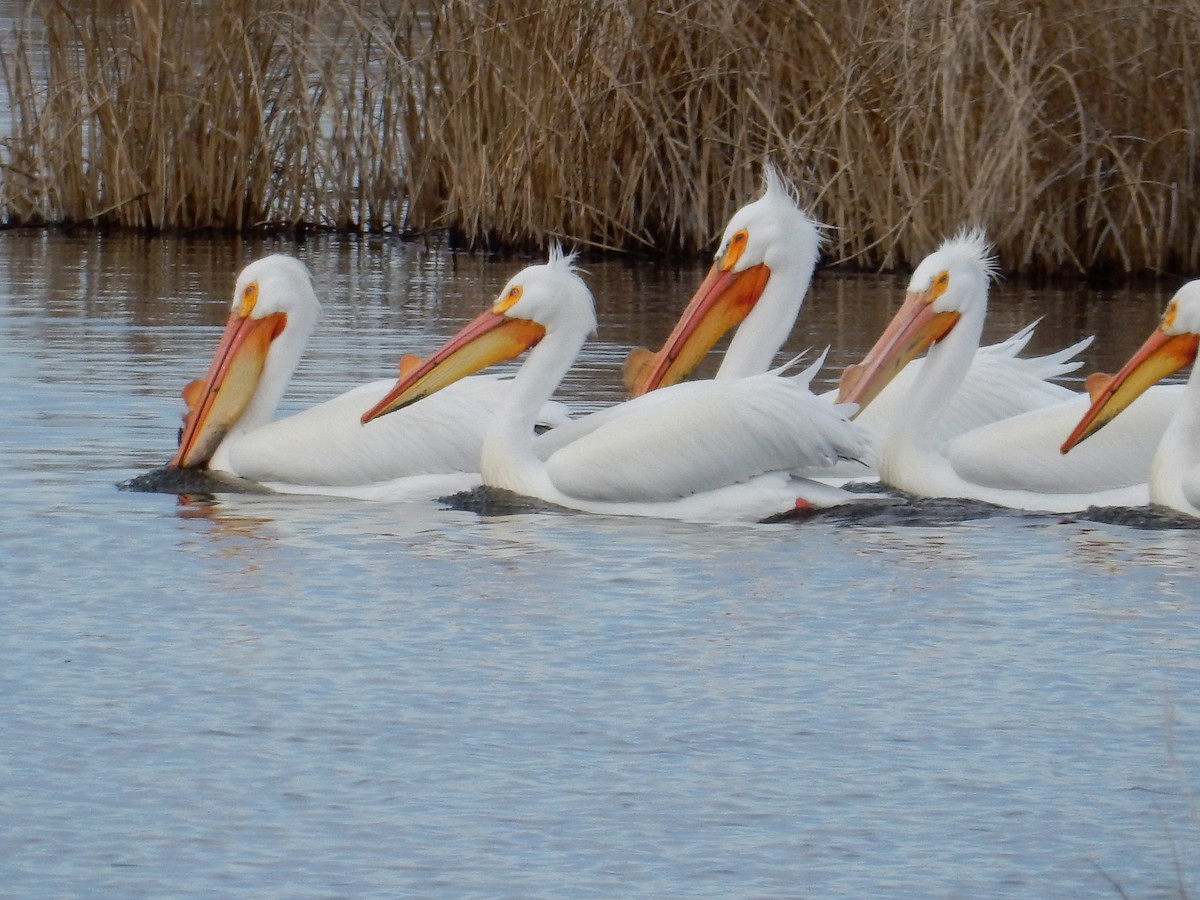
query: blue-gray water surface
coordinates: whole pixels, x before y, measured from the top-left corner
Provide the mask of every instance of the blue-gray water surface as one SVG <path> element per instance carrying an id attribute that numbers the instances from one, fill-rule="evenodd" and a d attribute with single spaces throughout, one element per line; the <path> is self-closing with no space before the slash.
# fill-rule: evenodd
<path id="1" fill-rule="evenodd" d="M 297 254 L 313 268 L 327 314 L 288 396 L 286 413 L 393 371 L 401 352 L 426 352 L 482 306 L 522 261 L 460 257 L 388 241 L 323 238 L 300 244 L 0 233 L 0 550 L 0 892 L 6 896 L 237 897 L 880 897 L 1175 897 L 1200 892 L 1200 595 L 1194 573 L 1200 531 L 1025 514 L 857 523 L 834 518 L 725 528 L 546 512 L 489 517 L 432 504 L 381 504 L 312 497 L 230 494 L 191 497 L 118 491 L 115 484 L 163 463 L 173 451 L 182 384 L 206 371 L 239 266 L 273 248 Z M 704 268 L 589 261 L 602 327 L 564 393 L 582 409 L 619 398 L 619 364 L 630 344 L 659 342 Z M 1171 285 L 1131 294 L 1001 287 L 988 330 L 996 338 L 1041 315 L 1038 350 L 1097 333 L 1088 366 L 1112 368 L 1150 331 Z M 793 341 L 795 348 L 833 346 L 828 377 L 867 349 L 897 302 L 903 279 L 819 274 Z"/>

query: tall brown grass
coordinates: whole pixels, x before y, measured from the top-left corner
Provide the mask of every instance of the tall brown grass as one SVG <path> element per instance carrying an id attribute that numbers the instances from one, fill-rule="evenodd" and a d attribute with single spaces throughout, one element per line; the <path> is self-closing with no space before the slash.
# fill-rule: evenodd
<path id="1" fill-rule="evenodd" d="M 984 224 L 1010 271 L 1156 272 L 1200 269 L 1198 130 L 1200 126 L 1200 0 L 826 0 L 774 0 L 754 5 L 712 0 L 445 0 L 421 11 L 383 0 L 215 0 L 166 5 L 164 0 L 94 0 L 89 4 L 46 1 L 1 58 L 13 112 L 12 134 L 0 137 L 0 221 L 110 224 L 152 229 L 296 226 L 449 233 L 457 243 L 505 248 L 543 245 L 550 236 L 603 249 L 688 254 L 709 248 L 729 214 L 757 192 L 757 166 L 770 157 L 797 181 L 815 213 L 833 226 L 829 253 L 838 261 L 871 268 L 905 266 L 964 224 Z"/>
<path id="2" fill-rule="evenodd" d="M 403 129 L 395 126 L 396 111 L 411 93 L 398 75 L 397 37 L 404 22 L 384 22 L 360 4 L 307 0 L 216 0 L 176 3 L 165 0 L 95 0 L 89 3 L 50 1 L 34 6 L 41 16 L 9 37 L 11 51 L 0 56 L 0 69 L 12 100 L 12 134 L 0 140 L 0 218 L 10 223 L 93 223 L 155 230 L 209 228 L 241 230 L 259 226 L 312 224 L 343 228 L 393 228 L 403 215 Z M 381 24 L 385 49 L 377 48 Z"/>

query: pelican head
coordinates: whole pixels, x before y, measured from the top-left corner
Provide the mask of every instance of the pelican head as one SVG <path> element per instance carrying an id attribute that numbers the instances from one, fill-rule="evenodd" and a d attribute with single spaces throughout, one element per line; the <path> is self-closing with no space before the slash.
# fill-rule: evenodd
<path id="1" fill-rule="evenodd" d="M 760 197 L 738 210 L 728 222 L 713 264 L 660 351 L 654 353 L 641 347 L 632 351 L 626 363 L 625 382 L 633 396 L 686 379 L 722 335 L 754 313 L 764 320 L 763 337 L 766 359 L 760 366 L 756 359 L 753 367 L 763 372 L 791 328 L 819 258 L 821 239 L 818 224 L 799 208 L 794 190 L 770 163 L 764 167 L 764 191 Z M 768 283 L 775 289 L 768 297 Z"/>
<path id="2" fill-rule="evenodd" d="M 270 419 L 320 315 L 320 305 L 314 292 L 309 271 L 298 259 L 274 254 L 250 263 L 238 276 L 232 301 L 232 310 L 205 379 L 191 383 L 182 392 L 188 406 L 178 448 L 168 467 L 191 468 L 205 466 L 234 425 L 253 419 L 256 426 Z"/>
<path id="3" fill-rule="evenodd" d="M 919 264 L 911 277 L 903 304 L 862 362 L 846 368 L 841 379 L 839 402 L 857 403 L 861 410 L 871 402 L 907 363 L 945 337 L 965 318 L 981 324 L 986 312 L 988 283 L 996 276 L 996 262 L 982 229 L 969 229 L 948 240 Z"/>
<path id="4" fill-rule="evenodd" d="M 1200 343 L 1200 281 L 1191 281 L 1180 288 L 1169 302 L 1156 329 L 1115 376 L 1093 375 L 1086 382 L 1092 401 L 1091 406 L 1061 447 L 1061 452 L 1066 453 L 1112 420 L 1151 386 L 1195 361 Z"/>
<path id="5" fill-rule="evenodd" d="M 527 267 L 508 281 L 490 307 L 465 326 L 427 359 L 403 373 L 391 392 L 362 416 L 363 424 L 409 405 L 464 377 L 495 363 L 512 358 L 536 345 L 549 333 L 561 330 L 579 334 L 581 340 L 596 327 L 592 296 L 574 264 L 576 254 L 565 254 L 556 244 L 551 250 L 547 263 Z"/>

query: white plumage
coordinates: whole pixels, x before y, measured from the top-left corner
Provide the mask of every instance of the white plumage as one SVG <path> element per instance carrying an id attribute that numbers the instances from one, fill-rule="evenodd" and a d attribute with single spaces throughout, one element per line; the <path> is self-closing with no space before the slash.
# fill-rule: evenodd
<path id="1" fill-rule="evenodd" d="M 1194 364 L 1200 344 L 1200 281 L 1191 281 L 1180 288 L 1169 303 L 1160 324 L 1116 376 L 1093 384 L 1093 400 L 1063 445 L 1064 460 L 1073 460 L 1113 431 L 1137 432 L 1143 406 L 1155 396 L 1168 397 L 1170 420 L 1154 452 L 1148 471 L 1143 470 L 1149 482 L 1149 502 L 1194 516 L 1200 516 L 1200 370 Z M 1193 366 L 1185 386 L 1166 391 L 1161 387 L 1151 389 L 1151 384 L 1189 365 Z M 1127 459 L 1130 465 L 1144 465 L 1140 451 Z M 1093 437 L 1103 426 L 1105 430 Z"/>
<path id="2" fill-rule="evenodd" d="M 713 380 L 719 381 L 764 373 L 769 369 L 795 323 L 820 256 L 820 225 L 798 206 L 794 189 L 769 165 L 765 167 L 763 195 L 735 212 L 728 223 L 711 269 L 660 351 L 634 350 L 627 365 L 627 385 L 634 396 L 684 379 L 727 329 L 737 327 Z M 1033 324 L 1001 343 L 977 349 L 959 390 L 946 400 L 943 413 L 932 424 L 940 441 L 999 420 L 1061 402 L 1074 394 L 1068 389 L 1050 381 L 1079 367 L 1073 357 L 1091 343 L 1090 337 L 1054 354 L 1028 359 L 1018 357 L 1030 340 Z M 916 359 L 909 363 L 855 419 L 877 442 L 900 414 L 924 361 Z M 587 416 L 562 433 L 544 437 L 545 446 L 560 446 L 592 427 Z M 838 474 L 864 476 L 875 459 L 869 449 L 858 465 L 840 467 Z M 836 391 L 823 396 L 833 402 Z"/>
<path id="3" fill-rule="evenodd" d="M 1076 396 L 1074 391 L 1052 380 L 1075 371 L 1082 364 L 1074 357 L 1092 342 L 1091 336 L 1056 352 L 1036 357 L 1020 357 L 1035 332 L 1036 321 L 998 344 L 979 347 L 960 386 L 948 400 L 940 415 L 928 424 L 936 440 L 945 441 L 995 422 L 1059 404 Z M 925 362 L 924 357 L 910 361 L 865 409 L 854 420 L 880 439 L 903 412 L 905 400 Z"/>
<path id="4" fill-rule="evenodd" d="M 548 458 L 547 469 L 559 490 L 583 499 L 664 501 L 702 491 L 725 480 L 773 471 L 788 471 L 798 466 L 822 468 L 835 464 L 839 458 L 864 452 L 865 446 L 847 425 L 844 413 L 810 395 L 809 384 L 822 359 L 796 376 L 771 373 L 722 382 L 689 382 L 636 398 L 618 407 L 619 414 L 592 432 L 588 439 L 571 442 Z M 681 451 L 687 454 L 687 465 L 674 463 Z"/>
<path id="5" fill-rule="evenodd" d="M 493 336 L 514 323 L 535 323 L 541 330 L 527 333 L 523 345 L 536 344 L 514 378 L 511 392 L 493 420 L 483 446 L 482 473 L 486 484 L 582 511 L 714 521 L 762 519 L 800 506 L 825 505 L 859 498 L 791 475 L 795 469 L 817 466 L 864 452 L 863 436 L 841 410 L 815 398 L 808 389 L 812 368 L 792 377 L 774 373 L 722 383 L 700 382 L 663 389 L 601 412 L 589 431 L 556 448 L 535 452 L 533 429 L 536 410 L 553 392 L 595 326 L 591 294 L 567 258 L 555 250 L 547 264 L 527 268 L 510 281 L 492 309 L 477 318 L 418 369 L 399 381 L 389 397 L 368 414 L 367 419 L 384 414 L 426 394 L 429 379 L 441 383 L 523 349 Z M 504 343 L 499 352 L 474 353 L 474 346 Z"/>
<path id="6" fill-rule="evenodd" d="M 359 418 L 395 384 L 391 378 L 369 383 L 290 417 L 274 421 L 275 411 L 319 318 L 320 308 L 307 268 L 296 259 L 275 254 L 249 264 L 238 277 L 230 319 L 205 382 L 186 390 L 190 408 L 173 466 L 202 467 L 256 481 L 280 491 L 372 497 L 393 497 L 461 489 L 479 483 L 480 451 L 488 422 L 508 387 L 507 380 L 491 377 L 471 378 L 397 416 L 363 427 Z M 548 409 L 546 414 L 565 421 L 562 410 Z"/>
<path id="7" fill-rule="evenodd" d="M 904 360 L 930 346 L 928 355 L 877 447 L 880 479 L 890 486 L 921 496 L 970 498 L 1020 508 L 1057 511 L 1079 510 L 1091 505 L 1134 505 L 1146 502 L 1146 474 L 1152 451 L 1166 424 L 1172 403 L 1168 393 L 1148 398 L 1124 428 L 1113 429 L 1078 458 L 1064 462 L 1057 449 L 1088 400 L 1072 394 L 1065 400 L 954 435 L 939 423 L 949 398 L 961 389 L 965 375 L 976 357 L 987 304 L 987 287 L 994 266 L 982 234 L 971 231 L 948 241 L 919 265 L 912 276 L 904 305 L 861 365 L 847 370 L 841 399 L 866 405 Z"/>

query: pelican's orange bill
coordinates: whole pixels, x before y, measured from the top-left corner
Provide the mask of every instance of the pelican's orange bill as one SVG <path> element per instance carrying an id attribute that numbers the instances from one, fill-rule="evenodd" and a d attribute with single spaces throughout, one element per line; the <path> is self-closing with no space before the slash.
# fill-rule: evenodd
<path id="1" fill-rule="evenodd" d="M 677 324 L 659 352 L 652 353 L 644 348 L 636 348 L 630 355 L 625 367 L 625 384 L 631 395 L 635 396 L 682 381 L 698 366 L 708 352 L 725 333 L 743 321 L 761 296 L 770 276 L 770 269 L 764 264 L 757 264 L 739 272 L 728 271 L 726 262 L 722 260 L 714 264 L 693 296 Z"/>
<path id="2" fill-rule="evenodd" d="M 458 380 L 497 362 L 512 358 L 538 343 L 545 334 L 544 327 L 530 320 L 508 317 L 489 308 L 469 323 L 432 355 L 418 365 L 408 368 L 385 397 L 361 417 L 363 424 L 416 402 Z"/>
<path id="3" fill-rule="evenodd" d="M 1090 378 L 1088 387 L 1092 397 L 1092 404 L 1060 448 L 1064 454 L 1110 422 L 1151 386 L 1195 361 L 1200 343 L 1200 336 L 1190 333 L 1169 335 L 1160 328 L 1155 330 L 1116 375 L 1110 378 Z"/>
<path id="4" fill-rule="evenodd" d="M 189 408 L 181 434 L 179 446 L 168 467 L 177 468 L 194 468 L 206 464 L 224 437 L 246 408 L 259 382 L 271 343 L 286 328 L 287 314 L 279 311 L 257 319 L 234 312 L 229 318 L 206 377 L 202 383 L 192 382 L 184 389 L 183 396 Z"/>
<path id="5" fill-rule="evenodd" d="M 904 302 L 883 333 L 861 363 L 847 367 L 840 380 L 838 403 L 857 403 L 861 412 L 910 361 L 943 337 L 952 329 L 961 315 L 956 311 L 938 312 L 933 309 L 934 295 L 932 291 L 913 292 L 909 291 Z"/>

